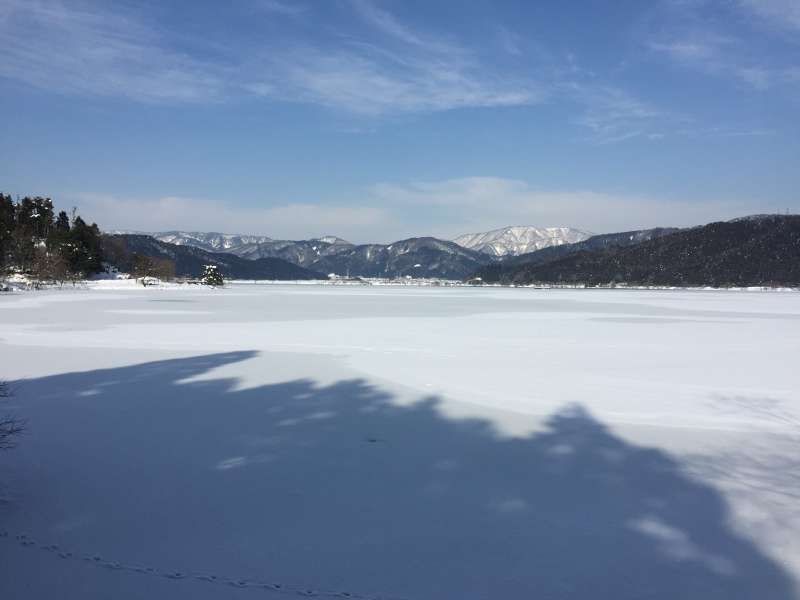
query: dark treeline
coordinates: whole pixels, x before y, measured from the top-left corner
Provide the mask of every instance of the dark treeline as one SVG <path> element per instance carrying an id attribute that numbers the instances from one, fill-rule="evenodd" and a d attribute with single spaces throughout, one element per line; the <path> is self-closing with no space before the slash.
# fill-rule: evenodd
<path id="1" fill-rule="evenodd" d="M 800 286 L 800 215 L 761 215 L 681 230 L 631 245 L 614 245 L 564 254 L 548 254 L 548 259 L 536 260 L 541 251 L 529 255 L 525 262 L 494 270 L 485 269 L 478 274 L 486 281 L 527 285 L 532 284 L 582 284 L 592 286 L 604 286 L 622 284 L 666 286 L 708 286 L 719 287 L 742 286 Z"/>
<path id="2" fill-rule="evenodd" d="M 13 271 L 30 275 L 39 281 L 62 281 L 80 279 L 99 272 L 102 268 L 101 233 L 96 223 L 89 225 L 78 215 L 69 216 L 64 210 L 56 214 L 50 198 L 36 197 L 25 197 L 15 202 L 10 195 L 0 194 L 0 275 Z"/>
<path id="3" fill-rule="evenodd" d="M 25 197 L 16 201 L 9 195 L 0 193 L 0 290 L 5 276 L 15 274 L 26 275 L 36 288 L 41 284 L 83 280 L 107 269 L 128 273 L 146 286 L 153 279 L 172 280 L 178 277 L 200 279 L 216 285 L 223 273 L 247 279 L 316 279 L 324 276 L 278 258 L 246 259 L 230 254 L 208 252 L 192 247 L 163 243 L 144 235 L 104 235 L 95 223 L 88 224 L 79 216 L 61 211 L 57 213 L 50 197 Z M 207 265 L 214 265 L 216 277 L 207 278 Z"/>

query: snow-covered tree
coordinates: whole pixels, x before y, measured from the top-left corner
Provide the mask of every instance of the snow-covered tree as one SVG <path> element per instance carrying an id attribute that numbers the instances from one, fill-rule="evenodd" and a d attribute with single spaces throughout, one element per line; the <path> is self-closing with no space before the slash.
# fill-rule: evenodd
<path id="1" fill-rule="evenodd" d="M 222 275 L 218 270 L 216 265 L 205 265 L 203 273 L 201 277 L 201 281 L 203 284 L 215 287 L 224 285 L 224 281 Z"/>

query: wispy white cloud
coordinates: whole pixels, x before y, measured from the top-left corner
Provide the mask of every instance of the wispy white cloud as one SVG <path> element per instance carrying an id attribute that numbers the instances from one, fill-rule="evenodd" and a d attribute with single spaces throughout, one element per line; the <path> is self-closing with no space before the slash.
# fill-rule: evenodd
<path id="1" fill-rule="evenodd" d="M 645 137 L 649 139 L 657 139 L 652 136 L 659 127 L 663 127 L 666 122 L 674 122 L 678 120 L 677 116 L 669 114 L 636 98 L 617 88 L 594 84 L 583 84 L 572 82 L 564 86 L 566 96 L 584 107 L 583 113 L 574 119 L 576 123 L 588 129 L 591 141 L 602 144 L 614 143 L 638 137 Z"/>
<path id="2" fill-rule="evenodd" d="M 517 33 L 501 25 L 498 29 L 498 37 L 501 48 L 508 54 L 515 56 L 521 56 L 524 54 L 523 49 L 523 38 Z"/>
<path id="3" fill-rule="evenodd" d="M 663 53 L 676 60 L 690 63 L 712 61 L 717 61 L 721 53 L 734 43 L 733 38 L 705 31 L 701 32 L 684 32 L 679 36 L 668 36 L 649 40 L 648 45 L 651 50 Z"/>
<path id="4" fill-rule="evenodd" d="M 663 226 L 690 226 L 769 210 L 762 204 L 730 200 L 697 202 L 581 189 L 543 189 L 523 180 L 484 176 L 404 183 L 379 183 L 364 189 L 354 200 L 334 203 L 292 202 L 263 207 L 238 208 L 226 202 L 182 197 L 128 198 L 104 194 L 81 194 L 65 199 L 69 206 L 76 205 L 82 213 L 108 230 L 154 231 L 175 229 L 235 233 L 262 234 L 281 239 L 304 239 L 335 234 L 357 243 L 384 242 L 425 235 L 451 239 L 463 233 L 493 229 L 509 225 L 570 226 L 599 233 Z"/>
<path id="5" fill-rule="evenodd" d="M 22 81 L 34 86 L 53 91 L 106 96 L 122 96 L 146 102 L 190 102 L 216 100 L 223 94 L 225 70 L 221 65 L 212 65 L 170 48 L 165 39 L 136 16 L 120 10 L 108 11 L 88 3 L 33 0 L 5 0 L 0 18 L 0 76 Z"/>
<path id="6" fill-rule="evenodd" d="M 715 75 L 731 77 L 755 90 L 762 91 L 788 81 L 787 77 L 790 72 L 785 69 L 761 64 L 748 56 L 743 43 L 737 39 L 718 35 L 707 31 L 704 35 L 697 34 L 664 40 L 652 40 L 647 44 L 650 50 L 663 54 L 682 65 Z"/>
<path id="7" fill-rule="evenodd" d="M 343 36 L 324 42 L 320 40 L 267 42 L 245 41 L 229 48 L 224 60 L 218 57 L 202 59 L 171 47 L 174 37 L 135 13 L 88 0 L 65 3 L 55 0 L 7 0 L 0 15 L 0 76 L 19 80 L 47 90 L 89 95 L 118 96 L 149 102 L 174 102 L 215 101 L 246 94 L 319 104 L 358 114 L 376 115 L 407 112 L 436 111 L 467 107 L 511 106 L 537 103 L 543 97 L 541 88 L 528 79 L 498 73 L 455 42 L 411 30 L 388 12 L 368 2 L 353 0 L 352 9 L 374 31 L 373 40 Z M 258 0 L 255 7 L 284 16 L 295 16 L 306 12 L 306 7 L 283 0 Z M 212 50 L 211 40 L 192 40 L 194 46 Z"/>
<path id="8" fill-rule="evenodd" d="M 556 102 L 570 107 L 576 115 L 569 121 L 588 133 L 575 138 L 607 143 L 649 136 L 671 119 L 668 114 L 581 69 L 572 53 L 560 61 L 541 49 L 533 54 L 525 70 L 486 59 L 478 50 L 464 46 L 451 36 L 411 26 L 370 0 L 352 0 L 346 4 L 364 28 L 310 36 L 296 32 L 278 40 L 246 37 L 221 49 L 212 37 L 191 40 L 127 7 L 90 0 L 4 0 L 0 14 L 0 75 L 48 90 L 90 96 L 125 97 L 136 101 L 169 103 L 222 102 L 243 96 L 322 106 L 362 118 L 469 108 L 530 106 Z M 284 0 L 253 0 L 255 9 L 283 18 L 316 18 L 309 7 Z M 504 29 L 508 53 L 518 51 L 519 37 Z"/>
<path id="9" fill-rule="evenodd" d="M 779 74 L 772 70 L 759 66 L 736 66 L 731 69 L 732 73 L 742 81 L 757 90 L 765 90 L 772 86 L 777 75 L 782 79 Z"/>
<path id="10" fill-rule="evenodd" d="M 399 55 L 386 50 L 365 45 L 360 45 L 331 50 L 325 50 L 308 46 L 296 46 L 284 55 L 272 55 L 265 64 L 266 78 L 252 83 L 252 90 L 262 85 L 266 95 L 286 100 L 296 100 L 335 108 L 362 115 L 379 115 L 410 112 L 451 110 L 455 108 L 513 106 L 538 103 L 544 99 L 545 91 L 531 83 L 510 81 L 487 74 L 478 74 L 468 67 L 443 60 L 435 60 L 407 54 Z"/>
<path id="11" fill-rule="evenodd" d="M 729 23 L 727 31 L 721 30 L 723 20 L 708 17 L 704 10 L 713 4 L 718 11 L 730 8 L 726 2 L 717 4 L 708 0 L 686 1 L 661 3 L 662 11 L 656 11 L 659 18 L 653 19 L 652 30 L 645 37 L 644 43 L 651 52 L 665 56 L 676 63 L 718 77 L 726 77 L 757 91 L 763 91 L 793 82 L 792 74 L 796 67 L 772 56 L 762 48 L 747 42 L 740 31 L 734 32 Z M 768 21 L 790 27 L 800 27 L 800 3 L 796 0 L 738 0 L 739 7 Z"/>
<path id="12" fill-rule="evenodd" d="M 796 0 L 739 0 L 739 4 L 747 10 L 776 26 L 781 28 L 792 29 L 800 29 L 800 3 Z"/>
<path id="13" fill-rule="evenodd" d="M 447 214 L 447 220 L 432 223 L 430 234 L 451 238 L 465 232 L 485 230 L 515 224 L 541 226 L 571 226 L 600 233 L 663 226 L 690 226 L 739 216 L 764 210 L 763 206 L 730 200 L 697 202 L 631 195 L 613 194 L 589 190 L 549 190 L 537 188 L 526 181 L 492 177 L 471 177 L 441 181 L 376 185 L 371 192 L 385 205 L 412 207 L 416 211 L 429 210 L 432 215 Z"/>
<path id="14" fill-rule="evenodd" d="M 690 138 L 713 138 L 762 137 L 773 136 L 777 133 L 774 129 L 756 128 L 750 128 L 710 127 L 697 127 L 693 128 L 682 128 L 671 131 L 669 135 Z"/>
<path id="15" fill-rule="evenodd" d="M 294 101 L 301 101 L 330 107 L 361 115 L 381 115 L 401 113 L 443 111 L 457 108 L 530 106 L 557 103 L 571 107 L 576 115 L 570 122 L 587 133 L 577 137 L 596 143 L 612 143 L 645 135 L 675 120 L 674 116 L 581 69 L 574 55 L 570 54 L 560 63 L 550 59 L 537 78 L 501 74 L 483 64 L 461 47 L 415 34 L 381 12 L 368 18 L 380 30 L 390 33 L 401 44 L 397 47 L 359 42 L 324 50 L 313 46 L 295 46 L 269 57 L 262 70 L 268 75 L 253 83 L 250 89 L 257 92 L 263 85 L 263 95 Z"/>
<path id="16" fill-rule="evenodd" d="M 439 111 L 461 108 L 530 105 L 543 101 L 547 86 L 524 77 L 517 77 L 502 73 L 482 62 L 478 56 L 448 37 L 414 30 L 403 23 L 391 13 L 366 0 L 352 0 L 350 4 L 356 14 L 372 33 L 365 39 L 341 38 L 333 45 L 294 44 L 282 50 L 272 51 L 262 64 L 263 77 L 254 84 L 264 84 L 267 95 L 319 104 L 359 114 L 374 115 L 409 112 Z"/>
<path id="17" fill-rule="evenodd" d="M 298 2 L 279 0 L 256 0 L 256 8 L 260 9 L 264 11 L 286 16 L 298 16 L 308 12 L 308 7 Z"/>
<path id="18" fill-rule="evenodd" d="M 417 46 L 429 53 L 448 55 L 463 55 L 464 51 L 458 44 L 414 31 L 402 23 L 391 13 L 379 7 L 370 0 L 351 0 L 352 5 L 357 13 L 363 20 L 382 32 L 408 45 Z"/>
<path id="19" fill-rule="evenodd" d="M 331 234 L 356 238 L 367 235 L 371 231 L 385 230 L 392 224 L 392 216 L 383 209 L 372 205 L 330 205 L 315 203 L 290 203 L 262 208 L 239 208 L 227 202 L 185 197 L 129 198 L 106 194 L 86 193 L 67 198 L 70 205 L 74 204 L 88 218 L 99 223 L 106 230 L 160 231 L 173 229 L 261 234 L 287 239 L 303 239 Z"/>

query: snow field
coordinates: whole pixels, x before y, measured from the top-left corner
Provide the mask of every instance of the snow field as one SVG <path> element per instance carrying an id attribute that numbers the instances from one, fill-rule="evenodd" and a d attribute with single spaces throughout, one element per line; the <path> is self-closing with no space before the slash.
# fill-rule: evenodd
<path id="1" fill-rule="evenodd" d="M 800 541 L 800 408 L 795 361 L 800 345 L 800 304 L 797 293 L 684 291 L 298 286 L 233 284 L 220 291 L 192 285 L 139 289 L 128 282 L 99 282 L 83 290 L 0 295 L 0 376 L 11 380 L 16 393 L 10 408 L 28 420 L 29 430 L 17 449 L 0 457 L 0 585 L 13 597 L 218 598 L 222 581 L 230 598 L 305 592 L 403 598 L 692 598 L 799 598 Z"/>

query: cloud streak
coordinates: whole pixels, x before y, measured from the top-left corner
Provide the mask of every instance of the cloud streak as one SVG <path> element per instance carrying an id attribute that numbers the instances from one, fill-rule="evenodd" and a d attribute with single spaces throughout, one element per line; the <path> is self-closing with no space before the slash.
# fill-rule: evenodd
<path id="1" fill-rule="evenodd" d="M 434 220 L 438 214 L 444 217 L 431 228 L 431 234 L 449 238 L 471 231 L 482 231 L 510 225 L 557 226 L 570 226 L 599 233 L 623 231 L 661 226 L 691 226 L 717 220 L 723 220 L 760 211 L 756 204 L 750 205 L 729 200 L 698 202 L 616 194 L 590 190 L 550 190 L 538 188 L 526 181 L 493 177 L 470 177 L 431 182 L 420 182 L 401 185 L 393 184 L 380 184 L 373 187 L 372 193 L 383 205 L 411 207 L 416 211 L 427 210 Z"/>
<path id="2" fill-rule="evenodd" d="M 92 2 L 62 3 L 57 0 L 7 0 L 0 15 L 0 75 L 47 90 L 84 95 L 114 96 L 147 102 L 215 102 L 239 96 L 251 95 L 317 104 L 362 115 L 448 110 L 467 107 L 515 106 L 540 102 L 542 94 L 531 81 L 497 74 L 460 46 L 416 33 L 399 22 L 392 14 L 363 1 L 353 3 L 354 12 L 375 32 L 376 42 L 343 37 L 324 44 L 320 42 L 244 43 L 231 47 L 224 61 L 215 53 L 211 40 L 191 40 L 192 46 L 205 49 L 206 60 L 172 47 L 169 42 L 181 36 L 159 33 L 158 27 L 135 14 Z M 304 7 L 274 0 L 259 0 L 255 7 L 277 16 L 296 17 L 306 12 Z"/>
<path id="3" fill-rule="evenodd" d="M 68 199 L 76 204 L 82 213 L 108 230 L 156 231 L 173 229 L 268 235 L 273 238 L 304 239 L 336 234 L 357 243 L 396 241 L 403 238 L 427 235 L 450 239 L 467 232 L 488 230 L 509 225 L 570 226 L 599 233 L 663 226 L 690 226 L 762 211 L 765 207 L 734 202 L 694 202 L 615 194 L 589 190 L 543 190 L 521 180 L 493 177 L 468 177 L 436 181 L 375 184 L 362 192 L 357 201 L 328 204 L 309 202 L 291 203 L 263 208 L 235 208 L 226 202 L 178 197 L 136 199 L 98 194 L 84 194 Z"/>
<path id="4" fill-rule="evenodd" d="M 256 0 L 256 8 L 271 13 L 281 15 L 294 17 L 299 16 L 307 12 L 307 7 L 295 2 L 286 2 L 279 0 Z"/>
<path id="5" fill-rule="evenodd" d="M 584 107 L 583 113 L 575 119 L 575 123 L 589 129 L 589 140 L 599 144 L 609 144 L 640 137 L 650 137 L 656 135 L 665 122 L 680 120 L 677 116 L 666 113 L 616 88 L 599 85 L 585 85 L 573 82 L 565 86 L 565 95 Z"/>
<path id="6" fill-rule="evenodd" d="M 156 198 L 126 198 L 108 194 L 84 193 L 69 198 L 69 204 L 74 203 L 81 213 L 107 230 L 161 231 L 170 230 L 218 231 L 248 234 L 264 234 L 275 238 L 292 239 L 304 239 L 334 234 L 344 237 L 365 235 L 368 231 L 381 229 L 391 223 L 391 216 L 383 209 L 365 205 L 327 205 L 312 203 L 292 203 L 262 208 L 238 208 L 226 202 L 204 199 L 171 196 Z"/>
<path id="7" fill-rule="evenodd" d="M 204 102 L 217 99 L 223 95 L 225 69 L 219 65 L 212 65 L 170 48 L 165 40 L 136 16 L 118 10 L 113 12 L 98 10 L 94 5 L 77 2 L 67 4 L 37 0 L 6 0 L 0 18 L 0 76 L 21 81 L 46 90 L 85 95 L 120 96 L 144 102 Z"/>
<path id="8" fill-rule="evenodd" d="M 270 58 L 260 65 L 265 77 L 251 84 L 251 90 L 262 86 L 266 94 L 283 100 L 294 99 L 368 116 L 410 112 L 430 112 L 475 107 L 496 107 L 529 105 L 541 102 L 545 99 L 544 86 L 527 78 L 497 73 L 472 53 L 457 43 L 442 37 L 412 30 L 387 11 L 366 0 L 352 0 L 351 5 L 355 14 L 370 29 L 371 35 L 364 39 L 342 38 L 332 45 L 323 47 L 318 44 L 293 45 L 288 51 L 270 52 Z"/>
<path id="9" fill-rule="evenodd" d="M 729 78 L 753 90 L 762 92 L 778 87 L 796 83 L 794 76 L 797 67 L 777 59 L 762 48 L 747 41 L 742 36 L 743 31 L 721 31 L 718 19 L 709 18 L 702 10 L 711 5 L 722 11 L 729 6 L 702 1 L 698 2 L 675 2 L 663 4 L 655 25 L 644 41 L 647 49 L 685 67 L 714 76 Z M 749 16 L 755 15 L 774 28 L 800 28 L 800 3 L 796 0 L 740 0 L 734 5 Z M 755 35 L 754 31 L 748 31 L 750 36 Z"/>
<path id="10" fill-rule="evenodd" d="M 795 0 L 739 0 L 739 4 L 745 9 L 749 11 L 775 26 L 780 28 L 792 30 L 800 30 L 800 3 Z"/>
<path id="11" fill-rule="evenodd" d="M 271 101 L 311 104 L 364 118 L 476 108 L 529 106 L 558 102 L 569 103 L 579 115 L 570 122 L 586 130 L 591 141 L 607 143 L 649 134 L 653 123 L 668 117 L 622 90 L 598 82 L 577 67 L 573 56 L 564 65 L 540 55 L 534 62 L 539 68 L 516 72 L 484 60 L 479 54 L 447 36 L 411 28 L 389 12 L 367 0 L 352 0 L 347 6 L 365 29 L 360 35 L 338 32 L 313 38 L 300 34 L 270 41 L 246 38 L 226 45 L 223 52 L 213 38 L 192 40 L 164 29 L 135 12 L 87 0 L 66 3 L 58 0 L 6 0 L 0 15 L 0 75 L 50 91 L 88 96 L 119 97 L 147 103 L 212 103 L 256 96 Z M 308 7 L 277 0 L 255 0 L 248 17 L 312 21 L 316 17 Z M 519 38 L 505 30 L 505 55 L 520 53 Z M 175 47 L 181 41 L 191 52 Z"/>
<path id="12" fill-rule="evenodd" d="M 400 55 L 381 49 L 364 45 L 330 51 L 307 46 L 294 47 L 286 56 L 273 56 L 265 66 L 268 76 L 251 84 L 251 89 L 263 89 L 265 95 L 283 100 L 296 100 L 342 110 L 360 115 L 375 116 L 408 112 L 431 112 L 473 107 L 519 106 L 542 102 L 544 94 L 532 84 L 478 75 L 469 67 L 444 60 L 437 61 L 407 54 Z"/>
<path id="13" fill-rule="evenodd" d="M 717 36 L 708 32 L 701 41 L 694 37 L 675 38 L 664 41 L 652 41 L 647 45 L 651 51 L 665 55 L 674 61 L 691 68 L 714 75 L 731 77 L 757 91 L 764 91 L 779 85 L 792 82 L 793 69 L 767 66 L 760 62 L 740 56 L 745 53 L 742 49 L 743 44 L 738 40 Z"/>

